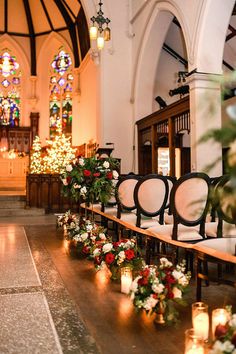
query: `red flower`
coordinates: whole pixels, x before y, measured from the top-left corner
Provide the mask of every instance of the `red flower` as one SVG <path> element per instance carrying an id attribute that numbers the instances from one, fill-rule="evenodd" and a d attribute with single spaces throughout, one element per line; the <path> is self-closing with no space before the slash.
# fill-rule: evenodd
<path id="1" fill-rule="evenodd" d="M 148 268 L 144 269 L 142 272 L 141 270 L 141 275 L 144 277 L 148 277 L 150 273 L 150 270 Z"/>
<path id="2" fill-rule="evenodd" d="M 67 176 L 67 178 L 66 179 L 68 184 L 70 184 L 70 183 L 72 179 L 72 177 L 71 176 Z"/>
<path id="3" fill-rule="evenodd" d="M 131 249 L 129 250 L 125 250 L 125 255 L 127 259 L 128 260 L 132 260 L 135 256 L 135 254 L 133 250 Z"/>
<path id="4" fill-rule="evenodd" d="M 152 294 L 152 298 L 157 299 L 158 297 L 159 296 L 155 293 L 156 294 Z"/>
<path id="5" fill-rule="evenodd" d="M 97 172 L 92 175 L 95 177 L 99 177 L 100 176 L 100 172 Z"/>
<path id="6" fill-rule="evenodd" d="M 142 279 L 141 277 L 138 281 L 138 284 L 141 286 L 149 284 L 148 283 L 148 278 L 144 277 Z"/>
<path id="7" fill-rule="evenodd" d="M 105 261 L 108 265 L 112 264 L 115 259 L 115 255 L 111 253 L 107 253 L 105 257 Z"/>
<path id="8" fill-rule="evenodd" d="M 172 284 L 176 283 L 176 279 L 172 276 L 173 275 L 167 274 L 165 280 L 167 283 Z"/>
<path id="9" fill-rule="evenodd" d="M 108 172 L 106 175 L 106 178 L 111 180 L 113 177 L 113 176 L 112 172 Z"/>
<path id="10" fill-rule="evenodd" d="M 85 177 L 89 177 L 91 175 L 91 171 L 90 170 L 86 170 L 86 168 L 83 173 Z"/>
<path id="11" fill-rule="evenodd" d="M 87 254 L 91 253 L 90 252 L 90 248 L 88 246 L 84 246 L 82 250 L 82 253 Z"/>
<path id="12" fill-rule="evenodd" d="M 121 242 L 119 241 L 117 242 L 113 242 L 113 247 L 115 248 L 119 247 Z"/>

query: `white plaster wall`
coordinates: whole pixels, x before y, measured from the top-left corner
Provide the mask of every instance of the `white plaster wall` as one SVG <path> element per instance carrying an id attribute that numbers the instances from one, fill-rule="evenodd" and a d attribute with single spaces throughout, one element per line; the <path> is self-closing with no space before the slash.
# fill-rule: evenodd
<path id="1" fill-rule="evenodd" d="M 80 88 L 81 92 L 80 96 L 74 98 L 75 102 L 73 100 L 74 107 L 76 112 L 73 118 L 73 135 L 72 139 L 73 145 L 80 145 L 89 141 L 92 140 L 99 142 L 99 88 L 98 84 L 99 82 L 99 69 L 94 63 L 88 55 L 79 71 L 80 81 Z"/>
<path id="2" fill-rule="evenodd" d="M 131 40 L 127 34 L 127 30 L 129 26 L 128 17 L 126 16 L 128 9 L 128 3 L 125 1 L 112 0 L 108 2 L 112 20 L 112 42 L 106 44 L 106 48 L 101 53 L 100 73 L 101 75 L 101 119 L 100 146 L 104 147 L 106 143 L 110 142 L 114 143 L 115 149 L 113 155 L 122 159 L 122 163 L 121 168 L 123 173 L 128 172 L 132 170 L 133 156 L 132 157 L 133 133 L 134 125 L 132 113 L 133 106 L 130 102 L 131 73 L 132 69 L 131 52 Z"/>

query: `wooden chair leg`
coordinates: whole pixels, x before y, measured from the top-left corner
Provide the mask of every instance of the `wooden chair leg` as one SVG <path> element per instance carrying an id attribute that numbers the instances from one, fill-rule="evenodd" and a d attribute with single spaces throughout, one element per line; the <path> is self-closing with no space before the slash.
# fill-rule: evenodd
<path id="1" fill-rule="evenodd" d="M 201 301 L 201 297 L 202 293 L 201 295 L 202 280 L 200 276 L 201 272 L 201 260 L 197 257 L 196 263 L 197 261 L 196 268 L 196 283 L 197 281 L 196 290 L 196 301 Z"/>
<path id="2" fill-rule="evenodd" d="M 150 264 L 151 258 L 151 239 L 147 237 L 146 236 L 145 249 L 145 258 L 146 264 Z"/>

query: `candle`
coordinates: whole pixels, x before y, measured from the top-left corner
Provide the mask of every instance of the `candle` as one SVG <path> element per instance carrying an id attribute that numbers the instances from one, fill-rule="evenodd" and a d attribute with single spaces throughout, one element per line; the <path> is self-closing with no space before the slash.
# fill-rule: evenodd
<path id="1" fill-rule="evenodd" d="M 208 306 L 202 302 L 197 302 L 192 305 L 192 322 L 195 334 L 195 335 L 200 336 L 203 340 L 207 340 L 208 339 L 209 329 L 209 323 Z"/>
<path id="2" fill-rule="evenodd" d="M 124 267 L 122 268 L 121 269 L 121 291 L 122 293 L 129 294 L 131 285 L 132 283 L 132 270 L 128 267 Z"/>
<path id="3" fill-rule="evenodd" d="M 222 308 L 223 309 L 216 309 L 212 311 L 212 334 L 214 339 L 215 337 L 215 331 L 217 326 L 220 325 L 225 325 L 229 319 L 229 315 L 227 311 L 226 310 Z"/>
<path id="4" fill-rule="evenodd" d="M 192 328 L 185 331 L 185 354 L 204 354 L 204 341 L 202 337 L 197 335 L 196 334 L 194 328 Z"/>

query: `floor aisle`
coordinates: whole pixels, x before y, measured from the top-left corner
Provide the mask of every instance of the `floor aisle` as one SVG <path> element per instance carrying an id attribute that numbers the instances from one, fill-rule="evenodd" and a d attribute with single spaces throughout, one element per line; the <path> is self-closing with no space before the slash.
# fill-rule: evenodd
<path id="1" fill-rule="evenodd" d="M 108 276 L 94 270 L 92 262 L 68 253 L 64 244 L 62 230 L 55 228 L 55 216 L 49 215 L 43 217 L 31 218 L 0 219 L 0 231 L 5 231 L 5 242 L 1 235 L 0 244 L 0 266 L 14 273 L 14 269 L 21 268 L 18 263 L 13 266 L 14 261 L 4 251 L 14 249 L 14 238 L 7 240 L 6 230 L 17 228 L 23 230 L 18 226 L 23 224 L 40 280 L 40 285 L 30 265 L 29 257 L 25 257 L 24 261 L 20 262 L 22 251 L 27 249 L 27 243 L 22 242 L 22 245 L 13 257 L 22 264 L 25 276 L 23 278 L 19 270 L 17 277 L 19 282 L 18 292 L 11 288 L 10 283 L 5 283 L 6 288 L 0 290 L 2 298 L 7 295 L 12 306 L 8 306 L 5 302 L 1 301 L 1 323 L 19 324 L 21 321 L 28 326 L 29 333 L 28 350 L 22 350 L 25 334 L 20 332 L 22 326 L 17 324 L 18 338 L 19 342 L 14 348 L 6 345 L 11 336 L 4 333 L 4 329 L 0 327 L 0 341 L 5 340 L 5 346 L 0 352 L 4 354 L 27 353 L 55 353 L 46 346 L 52 341 L 50 336 L 46 337 L 35 347 L 31 341 L 41 324 L 46 323 L 43 308 L 42 296 L 46 299 L 51 318 L 50 325 L 56 329 L 52 331 L 55 340 L 57 336 L 63 353 L 86 354 L 183 354 L 184 342 L 184 330 L 191 327 L 191 315 L 190 306 L 195 300 L 195 287 L 193 279 L 187 296 L 189 307 L 179 309 L 181 323 L 179 327 L 160 327 L 155 325 L 153 319 L 143 314 L 137 315 L 128 297 L 120 292 L 120 284 L 111 282 Z M 231 304 L 236 313 L 236 302 L 235 289 L 228 286 L 213 285 L 203 289 L 203 300 L 209 304 L 210 309 Z M 28 279 L 29 285 L 20 282 L 22 277 L 24 281 Z M 24 301 L 18 300 L 17 295 L 24 296 Z M 31 331 L 31 321 L 35 322 L 35 328 Z M 40 307 L 33 310 L 27 304 Z M 61 350 L 54 342 L 56 350 Z M 4 278 L 1 270 L 0 279 Z M 15 233 L 9 232 L 10 237 Z M 15 277 L 11 275 L 8 280 Z M 7 221 L 12 224 L 7 226 Z M 44 333 L 44 325 L 41 332 Z M 23 265 L 26 261 L 28 266 Z"/>

